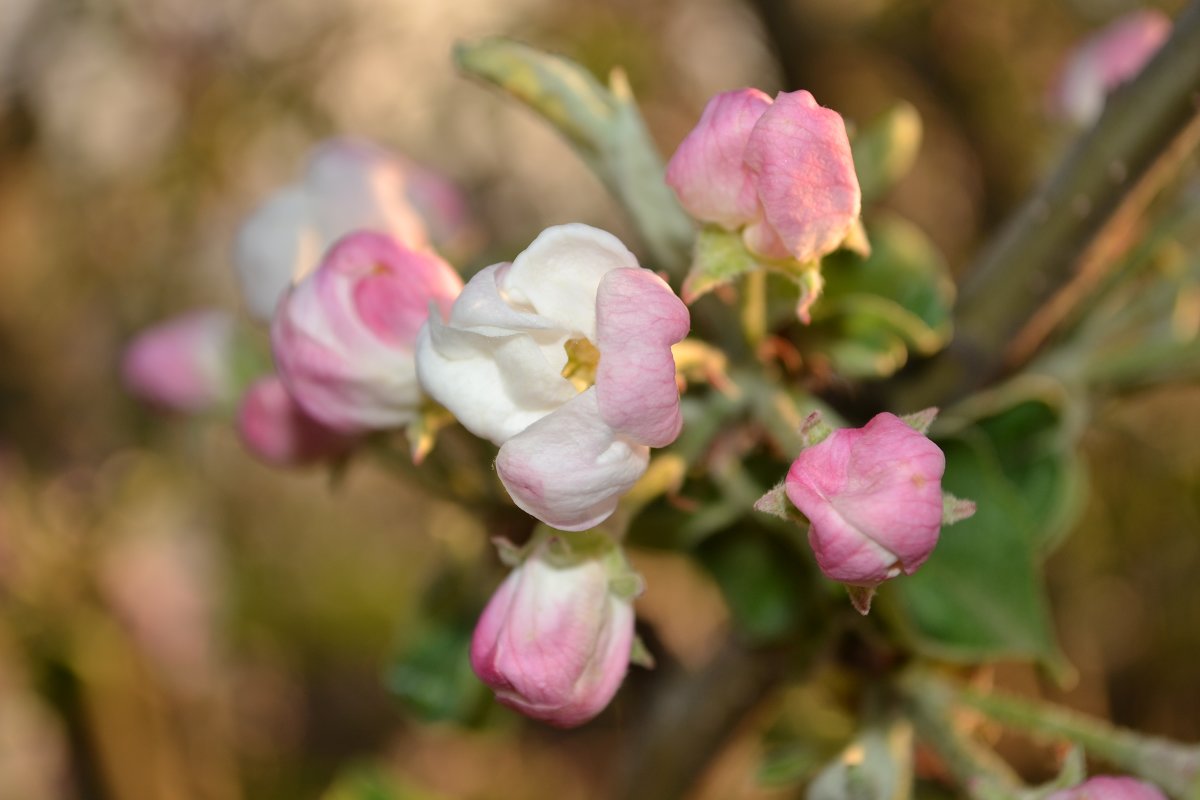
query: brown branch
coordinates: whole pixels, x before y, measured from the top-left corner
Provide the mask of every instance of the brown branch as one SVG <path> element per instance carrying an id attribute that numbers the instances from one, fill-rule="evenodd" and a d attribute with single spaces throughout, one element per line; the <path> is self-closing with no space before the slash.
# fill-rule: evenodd
<path id="1" fill-rule="evenodd" d="M 1137 78 L 1110 96 L 1100 120 L 1076 144 L 1038 190 L 1023 204 L 966 272 L 956 316 L 956 335 L 953 343 L 920 377 L 921 387 L 912 387 L 903 402 L 914 407 L 960 397 L 990 382 L 1027 359 L 1074 302 L 1111 261 L 1116 232 L 1169 181 L 1200 135 L 1196 118 L 1200 105 L 1200 1 L 1194 2 L 1178 17 L 1171 37 Z M 1058 295 L 1046 317 L 1036 315 Z"/>

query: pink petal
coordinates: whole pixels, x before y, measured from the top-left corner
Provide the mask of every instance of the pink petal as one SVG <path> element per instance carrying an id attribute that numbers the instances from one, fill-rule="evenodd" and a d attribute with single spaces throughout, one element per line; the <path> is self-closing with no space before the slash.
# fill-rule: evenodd
<path id="1" fill-rule="evenodd" d="M 597 400 L 602 418 L 612 428 L 640 443 L 652 447 L 665 447 L 678 436 L 682 423 L 671 345 L 682 340 L 689 332 L 690 318 L 686 307 L 660 277 L 645 269 L 619 269 L 608 273 L 600 283 L 597 296 L 597 345 L 601 355 L 596 377 Z"/>
<path id="2" fill-rule="evenodd" d="M 1073 52 L 1059 77 L 1053 99 L 1058 111 L 1081 124 L 1090 124 L 1101 113 L 1107 96 L 1121 84 L 1135 77 L 1168 37 L 1171 30 L 1171 21 L 1164 13 L 1151 9 L 1141 9 L 1122 16 L 1091 37 Z"/>
<path id="3" fill-rule="evenodd" d="M 306 414 L 288 393 L 281 380 L 275 374 L 258 379 L 249 387 L 238 410 L 237 429 L 242 442 L 250 452 L 267 463 L 278 466 L 299 465 L 342 454 L 352 445 L 353 439 L 324 426 Z"/>
<path id="4" fill-rule="evenodd" d="M 515 503 L 524 510 L 552 527 L 567 531 L 583 530 L 595 526 L 612 514 L 619 499 L 644 474 L 648 461 L 648 447 L 622 439 L 602 420 L 594 387 L 580 394 L 503 444 L 496 460 L 497 472 Z"/>
<path id="5" fill-rule="evenodd" d="M 612 700 L 627 670 L 633 630 L 632 606 L 609 592 L 607 571 L 599 561 L 588 561 L 569 567 L 557 567 L 534 555 L 516 569 L 494 594 L 475 629 L 471 650 L 471 664 L 477 675 L 494 690 L 499 701 L 527 715 L 564 728 L 579 725 L 596 715 Z"/>
<path id="6" fill-rule="evenodd" d="M 802 261 L 818 258 L 837 249 L 860 213 L 861 197 L 844 123 L 840 115 L 819 105 L 807 91 L 780 94 L 754 127 L 746 148 L 745 163 L 755 177 L 755 183 L 765 218 L 792 257 Z"/>
<path id="7" fill-rule="evenodd" d="M 123 380 L 130 392 L 145 400 L 170 410 L 194 413 L 205 410 L 230 397 L 232 390 L 232 346 L 233 322 L 227 313 L 217 310 L 204 310 L 185 314 L 148 328 L 139 334 L 126 349 L 122 363 Z"/>
<path id="8" fill-rule="evenodd" d="M 832 579 L 859 585 L 875 585 L 902 570 L 910 574 L 927 559 L 937 541 L 941 526 L 942 504 L 940 480 L 944 470 L 944 456 L 938 446 L 893 415 L 886 413 L 875 416 L 863 429 L 839 429 L 822 442 L 801 452 L 788 473 L 785 487 L 789 498 L 811 522 L 809 538 L 822 571 Z"/>
<path id="9" fill-rule="evenodd" d="M 1147 783 L 1128 777 L 1106 776 L 1096 776 L 1074 787 L 1053 793 L 1045 800 L 1166 800 L 1165 795 L 1155 787 Z"/>
<path id="10" fill-rule="evenodd" d="M 674 190 L 684 208 L 695 218 L 733 230 L 760 216 L 760 207 L 751 176 L 743 161 L 751 131 L 771 104 L 770 98 L 760 90 L 748 88 L 716 95 L 708 103 L 697 125 L 680 144 L 667 166 L 666 181 Z"/>

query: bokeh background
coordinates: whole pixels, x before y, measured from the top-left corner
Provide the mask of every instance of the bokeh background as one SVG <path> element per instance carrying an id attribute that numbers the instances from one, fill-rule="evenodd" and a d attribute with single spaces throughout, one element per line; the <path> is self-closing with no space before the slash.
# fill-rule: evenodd
<path id="1" fill-rule="evenodd" d="M 1119 0 L 459 0 L 1 0 L 0 5 L 0 798 L 133 800 L 358 797 L 391 780 L 412 798 L 601 798 L 623 735 L 621 704 L 594 727 L 572 734 L 523 725 L 504 710 L 484 709 L 486 728 L 429 722 L 398 700 L 393 656 L 414 641 L 449 569 L 472 576 L 455 602 L 476 610 L 501 575 L 486 545 L 490 531 L 470 514 L 405 485 L 368 461 L 354 462 L 336 483 L 324 471 L 282 471 L 262 466 L 242 450 L 226 419 L 185 419 L 149 411 L 124 392 L 117 370 L 122 346 L 140 328 L 178 312 L 209 305 L 239 308 L 229 255 L 237 223 L 273 189 L 293 179 L 313 143 L 343 132 L 373 138 L 456 179 L 469 197 L 483 247 L 460 265 L 467 272 L 513 255 L 549 224 L 581 220 L 634 240 L 619 211 L 564 143 L 530 113 L 455 73 L 449 53 L 455 41 L 502 33 L 574 57 L 601 75 L 625 67 L 655 137 L 667 154 L 691 127 L 710 94 L 735 87 L 806 88 L 854 124 L 906 98 L 922 113 L 926 138 L 915 168 L 883 202 L 923 226 L 958 271 L 1063 149 L 1072 132 L 1047 116 L 1046 94 L 1062 56 L 1081 36 L 1134 6 Z M 1084 442 L 1094 490 L 1073 536 L 1047 566 L 1060 634 L 1080 680 L 1065 690 L 1020 666 L 1000 665 L 993 679 L 1155 733 L 1200 740 L 1200 386 L 1156 389 L 1100 407 Z M 669 658 L 691 666 L 708 658 L 728 618 L 716 589 L 684 559 L 641 552 L 634 557 L 651 587 L 638 606 Z M 701 797 L 788 797 L 796 790 L 758 788 L 754 778 L 762 747 L 752 723 L 706 775 Z M 1000 742 L 1030 776 L 1050 771 L 1055 755 L 1027 741 Z"/>

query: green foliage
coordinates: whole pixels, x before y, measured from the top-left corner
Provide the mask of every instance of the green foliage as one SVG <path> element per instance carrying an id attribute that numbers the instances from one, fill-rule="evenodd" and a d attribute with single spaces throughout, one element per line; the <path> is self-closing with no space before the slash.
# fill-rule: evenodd
<path id="1" fill-rule="evenodd" d="M 387 688 L 404 702 L 406 709 L 423 721 L 451 721 L 466 723 L 475 720 L 488 701 L 486 688 L 473 674 L 468 657 L 472 632 L 472 624 L 434 623 L 428 625 L 412 639 L 392 663 L 386 676 Z"/>
<path id="2" fill-rule="evenodd" d="M 922 123 L 918 111 L 908 102 L 900 102 L 873 120 L 853 137 L 852 144 L 853 158 L 862 193 L 864 204 L 881 196 L 909 171 L 916 159 L 922 141 Z"/>
<path id="3" fill-rule="evenodd" d="M 895 215 L 880 215 L 870 225 L 871 254 L 866 258 L 842 250 L 826 258 L 823 265 L 824 292 L 812 309 L 812 324 L 800 341 L 801 348 L 811 360 L 826 360 L 838 374 L 848 378 L 881 378 L 889 376 L 905 364 L 910 354 L 925 356 L 939 351 L 949 340 L 952 332 L 951 313 L 955 289 L 947 266 L 940 253 L 918 228 Z"/>
<path id="4" fill-rule="evenodd" d="M 707 540 L 697 551 L 698 560 L 713 576 L 720 587 L 739 630 L 754 642 L 767 642 L 783 638 L 799 629 L 804 617 L 804 582 L 796 577 L 805 573 L 796 568 L 794 554 L 778 540 L 762 535 L 757 535 L 743 527 L 737 531 Z"/>
<path id="5" fill-rule="evenodd" d="M 1000 658 L 1030 658 L 1056 670 L 1064 667 L 1054 637 L 1041 576 L 1041 561 L 1074 521 L 1080 505 L 1083 480 L 1079 460 L 1074 451 L 1073 418 L 1053 393 L 1040 396 L 1029 386 L 1019 392 L 1004 393 L 1010 407 L 990 408 L 985 416 L 969 421 L 951 412 L 943 419 L 953 430 L 952 436 L 939 440 L 948 460 L 943 485 L 954 494 L 976 500 L 977 514 L 944 531 L 931 559 L 914 575 L 896 581 L 884 590 L 893 598 L 917 647 L 932 656 L 967 662 Z"/>
<path id="6" fill-rule="evenodd" d="M 321 800 L 441 800 L 442 795 L 437 795 L 400 784 L 380 769 L 372 767 L 354 767 L 344 771 L 335 781 L 333 785 L 321 796 Z"/>

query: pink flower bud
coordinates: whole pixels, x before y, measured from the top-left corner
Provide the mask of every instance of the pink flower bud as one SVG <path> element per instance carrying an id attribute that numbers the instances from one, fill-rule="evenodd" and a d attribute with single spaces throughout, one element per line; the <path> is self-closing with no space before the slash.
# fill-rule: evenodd
<path id="1" fill-rule="evenodd" d="M 430 250 L 410 250 L 385 234 L 363 231 L 346 236 L 332 247 L 316 271 L 294 286 L 280 303 L 272 323 L 272 342 L 277 368 L 292 397 L 312 418 L 344 434 L 401 426 L 415 419 L 422 398 L 414 366 L 414 344 L 417 333 L 427 318 L 431 301 L 446 313 L 463 286 L 460 278 L 449 265 Z"/>
<path id="2" fill-rule="evenodd" d="M 718 94 L 710 100 L 696 128 L 684 139 L 668 164 L 666 179 L 687 211 L 698 219 L 732 231 L 741 229 L 748 250 L 766 258 L 817 259 L 839 247 L 860 215 L 861 195 L 843 119 L 838 113 L 820 106 L 806 90 L 779 94 L 774 101 L 756 88 Z"/>
<path id="3" fill-rule="evenodd" d="M 194 413 L 206 410 L 230 398 L 233 391 L 232 360 L 232 319 L 224 311 L 203 310 L 189 313 L 148 328 L 137 336 L 126 348 L 122 363 L 122 375 L 128 390 L 138 397 L 167 409 Z"/>
<path id="4" fill-rule="evenodd" d="M 574 727 L 591 719 L 609 704 L 626 675 L 633 641 L 634 615 L 630 600 L 611 591 L 609 570 L 600 560 L 588 560 L 564 566 L 551 563 L 544 544 L 509 575 L 490 600 L 475 629 L 471 649 L 471 665 L 476 673 L 496 694 L 497 700 L 521 713 L 559 727 Z"/>
<path id="5" fill-rule="evenodd" d="M 831 579 L 856 586 L 872 587 L 903 572 L 910 574 L 927 559 L 937 542 L 942 522 L 943 502 L 940 484 L 945 465 L 944 453 L 931 441 L 891 413 L 878 414 L 864 428 L 836 430 L 823 441 L 802 451 L 789 470 L 785 484 L 788 498 L 810 520 L 809 540 L 821 569 Z"/>
<path id="6" fill-rule="evenodd" d="M 1164 794 L 1152 785 L 1128 777 L 1100 776 L 1090 779 L 1076 786 L 1051 794 L 1046 800 L 1166 800 Z"/>
<path id="7" fill-rule="evenodd" d="M 279 466 L 299 465 L 337 456 L 346 452 L 353 443 L 353 438 L 328 428 L 307 415 L 291 397 L 280 379 L 273 374 L 259 379 L 250 386 L 243 397 L 237 416 L 237 429 L 242 442 L 249 451 L 268 464 Z"/>
<path id="8" fill-rule="evenodd" d="M 1121 17 L 1082 43 L 1069 57 L 1051 94 L 1051 101 L 1056 111 L 1080 125 L 1090 125 L 1101 113 L 1107 96 L 1120 85 L 1134 78 L 1168 37 L 1171 30 L 1171 20 L 1159 10 L 1141 9 Z"/>

